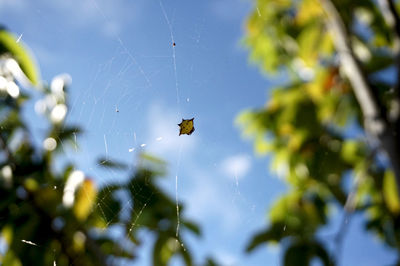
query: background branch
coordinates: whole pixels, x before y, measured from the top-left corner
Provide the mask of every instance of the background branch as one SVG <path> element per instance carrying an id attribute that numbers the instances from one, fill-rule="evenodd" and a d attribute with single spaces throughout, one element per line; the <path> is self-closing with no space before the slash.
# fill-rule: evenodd
<path id="1" fill-rule="evenodd" d="M 400 193 L 400 166 L 399 143 L 396 138 L 396 129 L 389 124 L 386 118 L 386 114 L 382 113 L 383 108 L 380 107 L 378 99 L 375 96 L 360 65 L 355 56 L 353 51 L 348 33 L 343 21 L 338 11 L 331 0 L 319 0 L 327 16 L 328 23 L 333 35 L 333 41 L 338 53 L 346 75 L 350 82 L 364 117 L 364 126 L 367 132 L 373 137 L 379 140 L 381 148 L 387 153 L 396 178 L 397 191 Z"/>

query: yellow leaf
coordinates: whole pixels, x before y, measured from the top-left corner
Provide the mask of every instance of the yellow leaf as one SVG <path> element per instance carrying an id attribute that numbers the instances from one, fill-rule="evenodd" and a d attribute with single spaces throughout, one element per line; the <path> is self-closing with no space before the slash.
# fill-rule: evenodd
<path id="1" fill-rule="evenodd" d="M 78 190 L 75 202 L 73 207 L 73 211 L 76 217 L 79 221 L 83 221 L 87 218 L 91 211 L 96 198 L 97 192 L 93 181 L 89 179 L 86 179 L 83 183 L 79 190 Z"/>
<path id="2" fill-rule="evenodd" d="M 27 178 L 24 183 L 25 189 L 28 189 L 26 190 L 33 192 L 31 191 L 35 191 L 37 190 L 39 186 L 36 180 L 32 178 Z"/>
<path id="3" fill-rule="evenodd" d="M 73 249 L 76 251 L 83 251 L 85 247 L 86 237 L 82 232 L 78 231 L 73 234 Z"/>
<path id="4" fill-rule="evenodd" d="M 10 245 L 12 241 L 13 236 L 13 232 L 11 226 L 7 225 L 8 226 L 3 227 L 1 234 L 1 239 L 2 237 L 5 241 L 7 245 Z"/>
<path id="5" fill-rule="evenodd" d="M 293 133 L 294 129 L 292 125 L 293 124 L 286 123 L 284 124 L 282 124 L 279 128 L 279 133 L 282 135 L 291 135 Z"/>
<path id="6" fill-rule="evenodd" d="M 297 131 L 296 133 L 291 135 L 288 145 L 288 148 L 292 151 L 296 151 L 299 149 L 303 142 L 306 136 L 306 132 L 301 131 Z"/>
<path id="7" fill-rule="evenodd" d="M 17 61 L 21 68 L 24 73 L 27 77 L 32 83 L 33 85 L 37 85 L 39 81 L 39 74 L 36 66 L 33 59 L 30 55 L 25 47 L 20 43 L 17 40 L 14 36 L 5 30 L 0 30 L 0 51 L 2 52 L 6 51 L 11 54 L 12 57 Z"/>
<path id="8" fill-rule="evenodd" d="M 394 175 L 392 171 L 386 171 L 384 176 L 383 185 L 383 195 L 388 208 L 393 214 L 399 214 L 400 212 L 400 203 L 397 190 L 396 181 Z"/>
<path id="9" fill-rule="evenodd" d="M 323 11 L 318 1 L 314 0 L 302 0 L 296 16 L 296 22 L 300 24 L 301 25 L 303 25 L 309 22 L 310 20 L 315 19 L 315 17 L 321 16 L 323 13 Z"/>

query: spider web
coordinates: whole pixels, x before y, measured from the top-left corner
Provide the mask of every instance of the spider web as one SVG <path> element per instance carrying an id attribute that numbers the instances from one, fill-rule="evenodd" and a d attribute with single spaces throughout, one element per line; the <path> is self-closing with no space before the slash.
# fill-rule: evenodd
<path id="1" fill-rule="evenodd" d="M 199 58 L 211 51 L 212 43 L 203 44 L 203 35 L 207 35 L 206 18 L 198 18 L 189 29 L 179 30 L 180 33 L 187 31 L 187 36 L 177 35 L 176 26 L 186 23 L 182 13 L 175 11 L 177 6 L 160 0 L 152 4 L 153 21 L 155 25 L 148 25 L 150 34 L 135 38 L 122 34 L 117 30 L 110 33 L 106 45 L 107 49 L 93 56 L 88 49 L 85 65 L 81 66 L 78 71 L 84 71 L 88 82 L 82 83 L 71 73 L 74 81 L 69 92 L 71 102 L 66 124 L 74 124 L 83 125 L 84 135 L 75 137 L 75 145 L 71 148 L 61 142 L 67 161 L 75 162 L 87 175 L 93 177 L 100 188 L 111 182 L 124 182 L 137 166 L 137 157 L 139 153 L 148 151 L 167 159 L 170 177 L 159 181 L 162 188 L 175 198 L 177 222 L 176 227 L 176 238 L 180 237 L 180 216 L 179 201 L 185 202 L 193 197 L 212 197 L 216 195 L 225 197 L 224 203 L 215 202 L 216 208 L 245 209 L 243 216 L 237 213 L 221 218 L 227 227 L 237 228 L 238 224 L 242 225 L 244 231 L 252 229 L 249 225 L 256 219 L 256 206 L 242 191 L 242 185 L 240 169 L 229 172 L 231 179 L 220 181 L 218 188 L 208 177 L 211 172 L 221 176 L 220 166 L 224 164 L 220 154 L 224 154 L 223 139 L 224 134 L 215 127 L 205 122 L 206 118 L 197 117 L 199 108 L 206 109 L 210 103 L 219 107 L 219 102 L 208 102 L 196 94 L 194 90 L 204 90 L 208 87 L 213 87 L 214 73 L 210 71 L 200 76 L 198 69 L 211 67 L 200 62 Z M 107 220 L 105 212 L 113 212 L 112 207 L 107 205 L 102 198 L 98 198 L 98 204 L 92 210 L 101 212 L 107 228 L 112 231 L 115 238 L 129 246 L 128 235 L 135 228 L 141 226 L 138 222 L 152 197 L 141 193 L 144 188 L 135 186 L 130 188 L 138 195 L 139 211 L 134 216 L 127 232 L 110 228 L 111 220 Z M 203 143 L 202 151 L 209 159 L 204 170 L 196 164 L 195 155 L 200 154 L 194 150 L 198 145 L 199 139 L 205 130 L 203 124 L 209 127 L 218 138 L 211 138 L 210 143 Z M 126 173 L 101 167 L 102 162 L 93 164 L 94 154 L 105 159 L 126 162 L 131 166 Z M 111 24 L 115 18 L 109 15 L 106 4 L 98 0 L 86 1 L 95 7 L 94 12 L 104 24 Z M 182 119 L 195 117 L 196 132 L 191 136 L 178 136 L 179 130 L 177 125 Z M 114 211 L 114 217 L 125 216 L 134 209 L 135 199 L 124 200 L 120 211 Z M 204 209 L 214 207 L 199 199 L 198 207 L 191 211 L 194 217 L 204 217 Z M 185 243 L 179 243 L 182 247 L 193 246 L 194 238 L 183 234 Z M 211 233 L 217 227 L 220 213 L 216 212 L 211 220 Z M 188 54 L 187 47 L 194 48 L 201 52 L 197 54 Z M 40 249 L 40 243 L 30 243 L 27 238 L 24 243 Z M 154 40 L 162 43 L 161 48 L 153 46 Z M 216 237 L 208 235 L 206 241 L 213 242 Z M 262 216 L 265 208 L 259 207 L 259 212 Z M 153 28 L 158 28 L 157 33 L 150 33 Z M 207 119 L 211 120 L 212 115 L 207 113 Z M 198 194 L 201 189 L 205 196 Z M 56 254 L 53 262 L 57 262 Z M 130 34 L 136 34 L 134 29 Z M 123 194 L 120 199 L 126 199 Z M 228 258 L 224 261 L 234 261 Z M 201 250 L 197 256 L 201 256 Z"/>
<path id="2" fill-rule="evenodd" d="M 76 112 L 80 109 L 77 121 L 82 120 L 83 113 L 90 113 L 88 123 L 89 128 L 95 119 L 98 121 L 99 113 L 95 110 L 99 104 L 102 109 L 100 120 L 100 126 L 103 126 L 103 121 L 110 120 L 106 117 L 112 108 L 106 109 L 105 106 L 112 106 L 111 102 L 115 102 L 115 114 L 110 125 L 107 125 L 103 135 L 105 159 L 106 161 L 116 154 L 110 155 L 114 152 L 108 148 L 112 146 L 110 139 L 119 135 L 128 140 L 133 137 L 133 142 L 127 150 L 130 153 L 144 151 L 148 145 L 148 140 L 137 134 L 136 130 L 124 132 L 118 128 L 118 115 L 126 110 L 125 105 L 135 102 L 136 110 L 144 108 L 140 105 L 140 99 L 143 94 L 136 89 L 144 91 L 149 90 L 156 95 L 160 91 L 154 88 L 152 81 L 160 72 L 165 71 L 164 68 L 168 69 L 172 64 L 174 82 L 176 95 L 176 112 L 179 118 L 181 114 L 180 95 L 178 81 L 176 53 L 176 43 L 173 32 L 173 26 L 167 14 L 162 2 L 160 0 L 159 5 L 170 35 L 170 39 L 171 55 L 151 56 L 138 56 L 129 50 L 123 39 L 116 32 L 113 37 L 117 42 L 116 50 L 113 56 L 103 64 L 100 65 L 97 69 L 88 90 L 84 93 L 83 97 L 93 101 L 89 108 L 91 111 L 85 112 L 86 101 L 79 102 L 81 98 L 76 98 L 70 111 L 72 113 Z M 141 225 L 137 223 L 152 196 L 143 198 L 139 195 L 142 188 L 138 187 L 131 187 L 139 198 L 135 199 L 130 199 L 123 205 L 121 210 L 115 213 L 115 218 L 128 210 L 132 211 L 134 202 L 143 202 L 139 212 L 135 216 L 124 238 L 128 239 L 128 236 L 135 227 Z M 184 142 L 180 142 L 175 162 L 175 199 L 177 220 L 176 229 L 176 240 L 184 250 L 184 244 L 179 242 L 180 217 L 178 188 L 179 184 L 178 180 L 181 157 Z M 163 68 L 150 71 L 147 73 L 139 62 L 142 57 L 146 60 L 162 61 Z M 112 168 L 97 176 L 105 185 L 111 180 L 117 181 L 118 175 Z M 104 85 L 101 93 L 96 97 L 92 90 L 98 90 L 98 83 L 103 80 L 102 74 L 106 73 L 116 78 L 104 80 Z M 104 209 L 111 208 L 105 204 L 101 198 L 97 206 L 104 218 L 107 227 L 111 221 L 107 221 Z M 123 82 L 122 94 L 111 101 L 110 100 L 114 95 L 111 90 Z M 160 136 L 152 140 L 154 148 L 152 149 L 157 149 L 157 142 L 169 142 L 168 136 L 162 136 L 162 131 Z M 134 88 L 136 92 L 132 93 L 131 87 L 131 83 L 125 83 L 128 75 L 134 78 L 134 84 L 142 84 Z M 105 21 L 109 20 L 96 0 L 93 0 L 94 5 Z M 121 66 L 114 62 L 121 62 L 121 57 L 125 57 Z M 88 153 L 86 160 L 91 161 Z M 168 64 L 168 60 L 173 61 Z M 147 104 L 143 102 L 143 107 Z M 156 65 L 161 64 L 158 61 Z M 189 96 L 186 101 L 189 102 Z"/>
<path id="3" fill-rule="evenodd" d="M 180 99 L 178 83 L 177 67 L 176 56 L 176 44 L 173 32 L 173 27 L 164 8 L 162 1 L 159 1 L 160 7 L 166 22 L 170 35 L 172 51 L 172 56 L 171 54 L 175 84 L 176 96 L 176 100 L 178 111 L 179 116 L 181 115 L 180 106 Z M 182 149 L 182 142 L 180 142 L 176 165 L 175 184 L 175 199 L 177 220 L 176 231 L 176 241 L 179 242 L 180 215 L 179 208 L 178 183 L 178 176 L 181 157 Z M 127 55 L 134 65 L 146 81 L 148 88 L 152 86 L 149 78 L 141 66 L 131 52 L 127 48 L 119 35 L 115 33 L 115 38 L 117 39 L 120 46 Z M 126 234 L 130 234 L 133 228 L 136 224 L 145 207 L 148 205 L 146 200 L 141 209 L 134 220 L 130 228 Z M 104 20 L 108 20 L 108 19 L 99 6 L 96 0 L 92 0 Z M 105 147 L 106 159 L 108 158 L 108 148 L 106 138 L 104 134 L 104 143 Z M 122 68 L 117 76 L 119 77 L 124 74 L 127 68 Z M 148 144 L 143 143 L 139 146 L 143 148 Z M 118 105 L 116 103 L 116 112 L 119 112 Z M 159 137 L 155 140 L 161 140 L 163 137 Z M 184 248 L 183 242 L 179 244 Z M 118 103 L 121 102 L 122 97 L 118 101 Z M 136 140 L 136 133 L 133 134 Z M 125 204 L 130 204 L 131 200 Z M 124 206 L 121 211 L 125 209 L 126 206 Z M 106 89 L 110 88 L 107 85 Z M 101 209 L 100 205 L 97 206 Z M 128 65 L 132 67 L 132 64 Z M 126 92 L 124 90 L 123 94 Z"/>

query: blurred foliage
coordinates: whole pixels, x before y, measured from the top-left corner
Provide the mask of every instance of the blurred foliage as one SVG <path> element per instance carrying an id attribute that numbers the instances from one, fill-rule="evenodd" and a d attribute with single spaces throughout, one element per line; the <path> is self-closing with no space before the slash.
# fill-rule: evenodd
<path id="1" fill-rule="evenodd" d="M 13 58 L 18 62 L 20 67 L 25 74 L 27 78 L 31 81 L 33 85 L 38 85 L 39 75 L 34 63 L 31 57 L 26 50 L 26 48 L 21 45 L 16 45 L 17 41 L 20 42 L 13 35 L 4 29 L 0 29 L 0 54 L 2 55 L 9 56 Z"/>
<path id="2" fill-rule="evenodd" d="M 253 140 L 256 153 L 272 155 L 271 167 L 288 185 L 288 191 L 274 203 L 269 212 L 269 220 L 267 228 L 253 237 L 246 250 L 251 251 L 264 243 L 279 243 L 284 246 L 283 265 L 309 265 L 313 259 L 318 259 L 325 265 L 333 265 L 339 262 L 340 239 L 343 229 L 338 228 L 337 236 L 323 237 L 317 232 L 339 213 L 332 211 L 338 208 L 349 213 L 357 212 L 365 214 L 365 230 L 375 233 L 383 243 L 400 254 L 400 205 L 394 175 L 374 143 L 364 131 L 362 115 L 348 79 L 344 75 L 333 40 L 320 0 L 257 0 L 246 24 L 245 44 L 249 49 L 251 61 L 259 66 L 262 71 L 270 75 L 281 73 L 289 77 L 288 82 L 272 90 L 265 106 L 241 112 L 236 121 L 242 129 L 244 136 Z M 389 114 L 397 107 L 392 100 L 399 94 L 394 88 L 397 80 L 392 75 L 397 67 L 395 58 L 397 46 L 394 30 L 385 23 L 385 18 L 375 0 L 332 0 L 347 28 L 354 53 L 379 101 Z"/>
<path id="3" fill-rule="evenodd" d="M 89 177 L 64 158 L 65 167 L 55 167 L 55 163 L 65 152 L 66 144 L 76 145 L 76 136 L 82 131 L 77 127 L 64 124 L 68 104 L 66 90 L 70 79 L 68 75 L 62 75 L 55 77 L 49 86 L 38 84 L 39 73 L 25 47 L 11 34 L 3 29 L 0 33 L 0 235 L 1 246 L 0 255 L 0 265 L 113 265 L 135 259 L 143 243 L 147 241 L 139 232 L 143 231 L 154 237 L 153 256 L 153 265 L 167 265 L 173 256 L 180 256 L 186 265 L 194 264 L 189 248 L 183 245 L 183 239 L 176 233 L 177 221 L 176 203 L 158 187 L 156 180 L 167 173 L 164 161 L 146 154 L 140 155 L 139 164 L 126 181 L 112 181 L 100 188 L 96 186 L 95 179 Z M 47 135 L 44 140 L 35 140 L 32 135 L 34 121 L 23 121 L 23 109 L 33 91 L 27 89 L 39 89 L 42 97 L 35 105 L 35 109 L 47 118 Z M 200 230 L 196 224 L 184 218 L 184 208 L 180 204 L 180 231 L 185 232 L 189 231 L 196 235 L 200 235 Z M 126 170 L 125 164 L 106 159 L 100 159 L 99 165 L 117 170 Z M 32 83 L 28 88 L 21 85 L 28 80 Z M 216 265 L 212 260 L 207 259 L 205 265 Z"/>

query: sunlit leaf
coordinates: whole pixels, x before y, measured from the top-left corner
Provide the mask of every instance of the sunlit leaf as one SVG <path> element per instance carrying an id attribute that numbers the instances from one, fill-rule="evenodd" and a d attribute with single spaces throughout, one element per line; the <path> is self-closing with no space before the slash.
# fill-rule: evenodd
<path id="1" fill-rule="evenodd" d="M 95 187 L 94 181 L 89 179 L 85 179 L 78 191 L 76 197 L 73 208 L 73 211 L 76 217 L 79 221 L 85 221 L 88 216 L 91 212 L 95 203 L 96 198 L 97 194 L 97 190 Z"/>
<path id="2" fill-rule="evenodd" d="M 12 241 L 13 237 L 13 232 L 11 227 L 9 226 L 4 226 L 1 231 L 1 236 L 5 241 L 8 244 L 6 245 L 10 245 Z"/>
<path id="3" fill-rule="evenodd" d="M 28 78 L 34 85 L 38 85 L 39 79 L 39 74 L 34 62 L 32 58 L 27 51 L 17 39 L 10 33 L 3 29 L 0 32 L 0 54 L 9 53 L 12 57 L 16 59 L 20 66 L 22 70 Z"/>
<path id="4" fill-rule="evenodd" d="M 341 153 L 342 158 L 346 161 L 350 163 L 354 163 L 362 159 L 365 155 L 364 150 L 364 146 L 362 143 L 352 140 L 346 140 L 348 141 L 344 141 L 342 146 Z"/>
<path id="5" fill-rule="evenodd" d="M 301 1 L 299 5 L 298 12 L 296 15 L 296 20 L 300 25 L 304 25 L 310 22 L 311 21 L 316 19 L 316 17 L 323 15 L 323 11 L 321 7 L 319 2 L 315 0 L 303 0 L 305 1 Z"/>
<path id="6" fill-rule="evenodd" d="M 383 182 L 383 195 L 385 199 L 385 201 L 390 211 L 394 214 L 399 214 L 400 212 L 400 204 L 395 177 L 392 171 L 387 171 L 385 174 Z"/>

